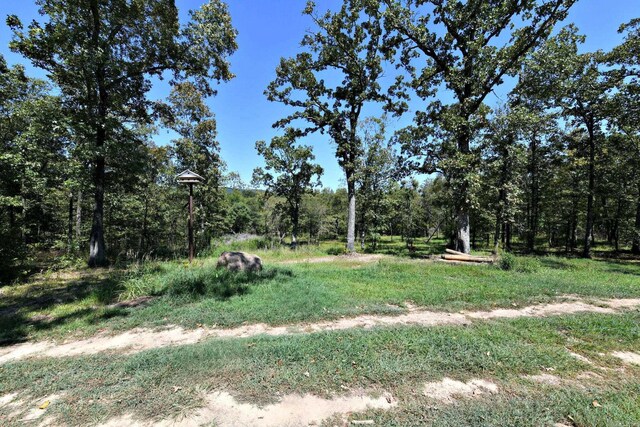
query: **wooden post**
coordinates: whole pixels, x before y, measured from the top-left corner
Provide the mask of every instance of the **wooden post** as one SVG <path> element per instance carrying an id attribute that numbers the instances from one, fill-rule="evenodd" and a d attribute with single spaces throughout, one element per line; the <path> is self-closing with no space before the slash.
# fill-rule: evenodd
<path id="1" fill-rule="evenodd" d="M 195 247 L 193 233 L 193 185 L 202 183 L 205 179 L 190 170 L 185 170 L 176 177 L 178 183 L 187 184 L 189 185 L 188 214 L 188 240 L 189 262 L 191 263 L 195 255 Z"/>
<path id="2" fill-rule="evenodd" d="M 191 263 L 194 257 L 195 250 L 194 246 L 193 235 L 193 184 L 189 182 L 189 211 L 188 228 L 189 250 L 189 262 Z"/>

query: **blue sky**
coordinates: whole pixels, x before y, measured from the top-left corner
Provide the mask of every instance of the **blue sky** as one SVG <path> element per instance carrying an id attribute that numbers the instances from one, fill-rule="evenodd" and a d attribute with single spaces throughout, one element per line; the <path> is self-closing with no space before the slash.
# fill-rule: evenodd
<path id="1" fill-rule="evenodd" d="M 253 168 L 263 163 L 254 148 L 255 140 L 268 140 L 277 133 L 270 125 L 292 111 L 283 106 L 268 102 L 262 92 L 275 75 L 275 69 L 281 57 L 294 56 L 299 50 L 299 43 L 306 30 L 312 27 L 310 20 L 301 13 L 307 0 L 227 0 L 233 22 L 238 31 L 238 50 L 231 59 L 235 79 L 218 87 L 218 95 L 209 101 L 217 119 L 222 156 L 231 171 L 237 171 L 246 182 L 250 181 Z M 640 0 L 579 0 L 572 9 L 565 24 L 573 22 L 587 38 L 583 50 L 609 49 L 621 42 L 621 37 L 617 32 L 619 25 L 640 16 Z M 325 186 L 336 188 L 345 181 L 334 156 L 334 147 L 326 137 L 318 135 L 307 138 L 304 143 L 313 145 L 317 161 L 326 169 L 322 181 Z M 25 24 L 39 17 L 33 0 L 0 0 L 0 15 L 17 14 Z M 9 64 L 21 63 L 29 65 L 23 58 L 10 52 L 7 45 L 11 35 L 5 24 L 0 29 L 0 50 Z M 198 8 L 205 0 L 175 0 L 184 19 L 189 9 Z M 319 11 L 334 8 L 341 3 L 337 0 L 316 0 Z M 160 85 L 151 90 L 150 97 L 156 99 L 167 95 L 167 86 Z M 158 144 L 167 143 L 173 135 L 163 131 L 154 138 Z M 400 127 L 410 121 L 410 114 L 399 120 L 394 119 L 390 124 L 391 128 Z M 44 77 L 44 73 L 27 66 L 30 75 Z M 496 90 L 499 97 L 507 94 L 508 86 Z M 412 108 L 420 108 L 420 104 L 415 103 Z"/>

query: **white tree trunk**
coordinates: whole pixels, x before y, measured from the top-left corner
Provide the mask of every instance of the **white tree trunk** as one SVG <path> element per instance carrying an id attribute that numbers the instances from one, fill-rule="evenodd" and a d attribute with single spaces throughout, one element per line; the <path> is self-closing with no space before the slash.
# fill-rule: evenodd
<path id="1" fill-rule="evenodd" d="M 467 211 L 462 211 L 458 213 L 457 220 L 457 227 L 458 231 L 457 236 L 457 250 L 466 254 L 470 254 L 470 236 L 469 215 Z"/>

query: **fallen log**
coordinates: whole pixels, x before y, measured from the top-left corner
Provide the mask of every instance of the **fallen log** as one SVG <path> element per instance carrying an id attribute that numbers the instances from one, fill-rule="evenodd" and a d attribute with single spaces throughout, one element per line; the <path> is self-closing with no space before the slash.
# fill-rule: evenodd
<path id="1" fill-rule="evenodd" d="M 494 262 L 494 259 L 491 257 L 476 256 L 467 254 L 463 255 L 443 254 L 442 258 L 446 260 L 456 261 L 479 262 L 481 263 L 486 262 Z"/>
<path id="2" fill-rule="evenodd" d="M 465 254 L 465 253 L 450 249 L 446 248 L 445 251 L 446 252 L 450 254 L 457 255 L 461 255 L 465 256 L 470 254 Z"/>
<path id="3" fill-rule="evenodd" d="M 482 265 L 487 266 L 492 264 L 493 263 L 485 262 L 480 262 L 462 261 L 458 261 L 442 259 L 437 259 L 436 262 L 439 262 L 451 265 L 473 265 L 478 266 Z"/>

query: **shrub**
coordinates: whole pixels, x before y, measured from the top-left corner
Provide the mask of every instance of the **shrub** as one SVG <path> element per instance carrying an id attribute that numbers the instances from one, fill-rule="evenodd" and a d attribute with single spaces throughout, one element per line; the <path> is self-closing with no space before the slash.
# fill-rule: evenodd
<path id="1" fill-rule="evenodd" d="M 500 257 L 498 263 L 499 268 L 506 271 L 514 271 L 526 273 L 531 273 L 535 272 L 539 269 L 541 265 L 538 259 L 530 257 L 518 257 L 513 254 L 508 252 L 504 252 Z"/>
<path id="2" fill-rule="evenodd" d="M 540 269 L 541 265 L 537 258 L 527 257 L 517 257 L 516 260 L 516 271 L 526 273 L 532 273 L 537 271 Z"/>
<path id="3" fill-rule="evenodd" d="M 506 271 L 510 271 L 514 269 L 516 264 L 516 256 L 508 252 L 503 252 L 505 253 L 502 253 L 499 259 L 498 264 L 499 268 Z"/>

